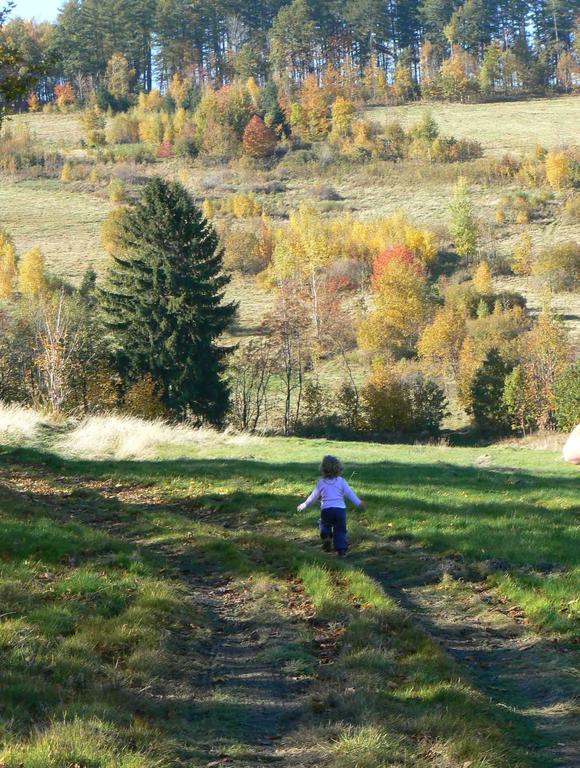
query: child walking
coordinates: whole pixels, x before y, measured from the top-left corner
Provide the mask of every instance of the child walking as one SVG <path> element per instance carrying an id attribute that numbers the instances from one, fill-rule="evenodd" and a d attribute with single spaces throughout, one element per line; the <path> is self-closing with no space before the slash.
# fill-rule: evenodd
<path id="1" fill-rule="evenodd" d="M 337 458 L 331 455 L 325 455 L 320 466 L 321 477 L 312 492 L 304 502 L 297 507 L 298 511 L 303 511 L 320 498 L 321 504 L 320 534 L 322 541 L 322 546 L 325 551 L 331 551 L 331 542 L 339 556 L 344 556 L 348 548 L 346 521 L 346 506 L 344 498 L 346 497 L 360 509 L 364 509 L 364 503 L 349 486 L 342 476 L 343 466 Z"/>

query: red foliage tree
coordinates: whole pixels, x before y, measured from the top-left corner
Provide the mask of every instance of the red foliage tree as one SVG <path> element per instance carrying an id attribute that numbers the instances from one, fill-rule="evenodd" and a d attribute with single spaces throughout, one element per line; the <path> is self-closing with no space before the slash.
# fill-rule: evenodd
<path id="1" fill-rule="evenodd" d="M 276 146 L 277 140 L 273 131 L 265 123 L 261 117 L 254 115 L 250 120 L 246 126 L 243 137 L 243 145 L 244 153 L 249 156 L 255 158 L 263 158 L 271 156 Z"/>
<path id="2" fill-rule="evenodd" d="M 383 273 L 388 265 L 397 260 L 401 265 L 413 269 L 417 274 L 425 270 L 422 265 L 417 259 L 413 252 L 405 246 L 399 243 L 393 243 L 378 255 L 374 260 L 372 274 L 372 286 L 374 290 L 378 290 L 377 286 Z"/>

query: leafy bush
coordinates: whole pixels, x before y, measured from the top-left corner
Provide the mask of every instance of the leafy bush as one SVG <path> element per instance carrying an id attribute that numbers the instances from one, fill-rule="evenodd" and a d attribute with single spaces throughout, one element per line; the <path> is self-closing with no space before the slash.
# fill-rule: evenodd
<path id="1" fill-rule="evenodd" d="M 576 241 L 569 241 L 553 244 L 540 253 L 531 268 L 534 274 L 546 277 L 553 290 L 574 292 L 580 285 L 580 244 Z"/>
<path id="2" fill-rule="evenodd" d="M 178 157 L 187 158 L 193 158 L 197 156 L 198 152 L 198 148 L 194 138 L 192 136 L 182 135 L 175 140 L 173 147 L 174 154 Z"/>
<path id="3" fill-rule="evenodd" d="M 256 275 L 265 269 L 268 263 L 260 247 L 260 238 L 252 228 L 242 227 L 233 227 L 228 230 L 223 240 L 224 248 L 224 266 L 229 271 L 233 271 L 248 275 Z"/>
<path id="4" fill-rule="evenodd" d="M 440 429 L 441 423 L 447 412 L 447 401 L 441 388 L 434 382 L 417 373 L 406 376 L 380 365 L 375 370 L 363 388 L 361 395 L 364 406 L 365 419 L 369 430 L 373 432 L 400 433 L 414 434 L 421 433 L 436 434 Z"/>
<path id="5" fill-rule="evenodd" d="M 114 144 L 133 144 L 139 142 L 139 120 L 137 116 L 126 113 L 120 113 L 113 118 L 108 127 L 106 133 L 107 142 Z"/>

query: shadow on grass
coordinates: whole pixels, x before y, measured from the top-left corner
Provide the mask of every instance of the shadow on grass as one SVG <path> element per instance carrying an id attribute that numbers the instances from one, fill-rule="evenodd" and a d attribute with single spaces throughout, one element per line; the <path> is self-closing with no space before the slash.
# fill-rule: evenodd
<path id="1" fill-rule="evenodd" d="M 112 561 L 120 569 L 130 569 L 135 546 L 145 555 L 144 573 L 151 574 L 163 569 L 166 577 L 191 586 L 194 580 L 213 576 L 294 575 L 305 565 L 314 564 L 343 571 L 353 567 L 330 559 L 318 551 L 313 512 L 300 514 L 295 511 L 297 496 L 312 478 L 312 463 L 271 464 L 252 460 L 175 460 L 148 462 L 78 462 L 33 451 L 11 451 L 2 455 L 0 464 L 42 466 L 68 486 L 78 483 L 77 491 L 61 495 L 32 488 L 24 493 L 0 486 L 0 508 L 4 507 L 2 556 L 27 569 L 32 561 L 42 569 L 51 564 L 101 568 Z M 469 543 L 465 520 L 479 521 L 478 535 L 487 537 L 486 547 L 500 557 L 507 531 L 497 530 L 497 522 L 512 516 L 515 510 L 521 516 L 553 514 L 549 507 L 504 496 L 505 490 L 520 485 L 535 491 L 562 493 L 576 488 L 571 478 L 435 464 L 413 465 L 387 463 L 349 465 L 371 509 L 365 522 L 379 527 L 366 532 L 363 518 L 359 518 L 360 536 L 368 542 L 368 566 L 373 562 L 373 535 L 382 547 L 380 524 L 395 512 L 397 529 L 405 530 L 419 524 L 414 516 L 440 521 L 441 528 L 424 529 L 420 538 L 431 546 L 460 548 Z M 57 682 L 41 655 L 36 662 L 17 661 L 10 716 L 17 732 L 62 716 L 67 712 L 94 712 L 103 690 L 117 702 L 110 708 L 120 723 L 144 714 L 158 722 L 167 722 L 166 732 L 181 740 L 183 754 L 198 755 L 200 740 L 209 748 L 216 739 L 231 745 L 241 741 L 257 745 L 261 729 L 252 730 L 256 718 L 264 716 L 264 709 L 235 700 L 196 700 L 198 682 L 192 674 L 191 686 L 171 702 L 157 690 L 136 693 L 134 687 L 102 672 L 113 661 L 104 654 L 96 665 L 80 653 L 61 670 Z M 424 719 L 435 702 L 417 697 L 401 702 L 396 694 L 383 694 L 385 707 Z M 432 490 L 463 491 L 467 488 L 502 496 L 490 501 L 461 501 L 456 495 L 450 503 L 430 498 Z M 289 733 L 296 726 L 284 705 L 271 704 L 272 721 L 279 736 Z M 198 478 L 232 486 L 225 493 L 186 494 L 189 481 Z M 56 645 L 74 626 L 56 622 L 51 641 Z M 200 639 L 186 650 L 197 654 L 202 675 L 205 647 Z M 398 559 L 401 569 L 417 567 L 417 558 L 407 552 Z M 146 498 L 151 484 L 165 485 L 166 497 Z M 263 696 L 272 691 L 273 682 L 259 675 L 256 684 Z M 184 671 L 178 667 L 159 670 L 170 680 L 178 680 Z M 132 491 L 134 484 L 142 489 L 134 500 L 119 500 L 120 491 Z M 363 569 L 367 567 L 367 555 L 362 547 L 353 562 Z M 443 687 L 438 704 L 456 707 Z M 116 608 L 118 617 L 131 608 L 131 596 Z M 395 487 L 410 488 L 407 499 L 388 492 Z M 38 699 L 42 692 L 38 685 L 53 692 L 39 709 Z M 519 729 L 530 734 L 525 715 L 516 720 Z M 464 517 L 459 529 L 454 529 L 449 515 Z M 213 626 L 222 620 L 210 611 L 206 621 Z M 458 717 L 470 702 L 457 702 Z M 491 698 L 503 704 L 505 697 L 499 693 Z M 491 526 L 482 528 L 481 519 L 489 520 Z M 511 529 L 510 534 L 517 541 L 519 532 Z M 70 678 L 84 682 L 68 685 Z M 246 685 L 254 685 L 250 674 Z M 130 644 L 122 653 L 130 654 Z"/>

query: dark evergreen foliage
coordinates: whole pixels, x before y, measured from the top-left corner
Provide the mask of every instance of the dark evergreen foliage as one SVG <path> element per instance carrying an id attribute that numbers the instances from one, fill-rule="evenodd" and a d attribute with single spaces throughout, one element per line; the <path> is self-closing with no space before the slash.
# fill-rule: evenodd
<path id="1" fill-rule="evenodd" d="M 477 426 L 483 433 L 492 434 L 498 434 L 509 433 L 511 429 L 510 417 L 504 398 L 505 380 L 511 369 L 496 349 L 491 349 L 474 378 L 471 387 L 473 417 Z"/>
<path id="2" fill-rule="evenodd" d="M 181 185 L 155 178 L 144 187 L 140 202 L 126 213 L 120 223 L 120 252 L 116 254 L 100 296 L 106 325 L 111 331 L 116 345 L 116 363 L 123 380 L 129 383 L 149 373 L 157 385 L 159 396 L 170 411 L 180 418 L 188 416 L 216 424 L 221 424 L 228 405 L 228 388 L 224 380 L 224 360 L 230 348 L 218 344 L 219 339 L 231 322 L 236 310 L 235 305 L 224 302 L 224 289 L 230 279 L 222 273 L 222 254 L 215 231 Z"/>
<path id="3" fill-rule="evenodd" d="M 195 80 L 222 83 L 250 73 L 265 79 L 275 68 L 299 80 L 309 71 L 319 71 L 329 62 L 339 67 L 348 58 L 361 69 L 372 58 L 392 77 L 403 52 L 411 58 L 416 75 L 421 45 L 428 39 L 440 58 L 449 54 L 452 43 L 473 54 L 481 62 L 485 47 L 497 40 L 503 49 L 512 49 L 522 64 L 519 77 L 527 81 L 521 85 L 531 92 L 553 84 L 556 64 L 561 53 L 574 47 L 574 22 L 579 3 L 560 0 L 513 0 L 497 3 L 486 0 L 400 0 L 390 3 L 380 0 L 257 0 L 248 4 L 232 0 L 69 0 L 62 6 L 55 29 L 53 48 L 60 61 L 60 73 L 70 79 L 81 73 L 102 78 L 112 52 L 121 51 L 135 70 L 140 88 L 151 89 L 154 68 L 163 87 L 175 72 L 195 75 Z"/>

